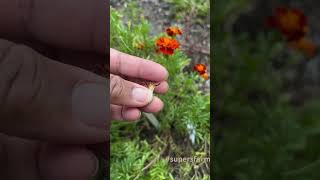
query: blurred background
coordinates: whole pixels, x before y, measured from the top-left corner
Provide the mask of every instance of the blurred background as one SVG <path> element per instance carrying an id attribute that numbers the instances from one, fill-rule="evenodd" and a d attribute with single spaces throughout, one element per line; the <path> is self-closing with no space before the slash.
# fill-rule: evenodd
<path id="1" fill-rule="evenodd" d="M 212 91 L 214 98 L 212 109 L 214 120 L 214 130 L 212 139 L 214 144 L 213 153 L 214 161 L 213 176 L 218 180 L 245 179 L 275 179 L 306 180 L 320 178 L 320 146 L 318 142 L 320 135 L 320 58 L 318 50 L 320 42 L 320 26 L 319 22 L 320 14 L 318 9 L 320 1 L 310 0 L 301 1 L 297 0 L 272 0 L 268 1 L 258 0 L 217 0 L 212 3 L 211 13 L 211 19 L 213 34 L 213 56 L 211 60 L 213 75 L 212 81 L 213 85 Z M 290 28 L 296 36 L 292 38 L 290 32 Z"/>

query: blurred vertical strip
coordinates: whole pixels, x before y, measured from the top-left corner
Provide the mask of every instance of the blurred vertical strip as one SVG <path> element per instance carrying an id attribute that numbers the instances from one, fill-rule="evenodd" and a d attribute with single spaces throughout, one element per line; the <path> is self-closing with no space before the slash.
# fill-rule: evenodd
<path id="1" fill-rule="evenodd" d="M 105 153 L 103 156 L 103 163 L 102 161 L 103 167 L 103 171 L 102 176 L 104 180 L 109 180 L 110 178 L 110 132 L 111 122 L 109 122 L 108 125 L 107 132 L 109 132 L 108 139 L 104 147 L 105 149 Z M 107 15 L 106 23 L 108 24 L 106 33 L 109 35 L 107 35 L 106 50 L 107 52 L 105 68 L 106 68 L 107 72 L 108 73 L 106 77 L 109 78 L 110 56 L 110 4 L 109 0 L 106 0 L 107 12 L 104 12 L 108 14 Z M 110 104 L 107 105 L 108 110 L 110 110 Z M 110 87 L 108 85 L 107 91 L 109 92 Z M 108 99 L 109 99 L 109 97 L 105 97 Z M 101 177 L 100 179 L 102 179 Z"/>
<path id="2" fill-rule="evenodd" d="M 215 153 L 214 142 L 214 138 L 215 113 L 214 108 L 215 100 L 214 102 L 215 97 L 214 86 L 215 79 L 214 62 L 214 49 L 215 45 L 214 40 L 214 18 L 213 18 L 215 10 L 215 6 L 216 0 L 210 0 L 210 48 L 210 67 L 212 67 L 210 74 L 211 79 L 210 84 L 210 175 L 210 179 L 214 179 L 215 172 L 214 169 L 214 159 Z"/>

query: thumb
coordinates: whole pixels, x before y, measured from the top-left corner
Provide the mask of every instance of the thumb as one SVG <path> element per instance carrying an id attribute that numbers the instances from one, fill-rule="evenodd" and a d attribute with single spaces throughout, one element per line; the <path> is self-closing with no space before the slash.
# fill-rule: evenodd
<path id="1" fill-rule="evenodd" d="M 153 98 L 153 94 L 152 91 L 145 87 L 140 85 L 124 79 L 119 76 L 110 74 L 110 98 L 111 104 L 122 105 L 130 107 L 141 107 L 145 106 L 151 102 Z"/>
<path id="2" fill-rule="evenodd" d="M 79 68 L 56 62 L 39 54 L 26 46 L 18 45 L 11 42 L 0 39 L 0 132 L 13 136 L 64 143 L 96 143 L 106 141 L 108 133 L 109 108 L 108 97 L 109 87 L 107 81 L 103 78 Z"/>

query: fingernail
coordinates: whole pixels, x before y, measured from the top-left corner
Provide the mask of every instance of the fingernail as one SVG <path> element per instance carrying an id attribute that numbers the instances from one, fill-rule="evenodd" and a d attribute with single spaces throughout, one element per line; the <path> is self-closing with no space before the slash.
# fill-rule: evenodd
<path id="1" fill-rule="evenodd" d="M 132 95 L 133 99 L 139 102 L 143 103 L 147 103 L 151 102 L 153 95 L 152 91 L 148 90 L 150 89 L 144 88 L 134 88 L 132 91 Z"/>
<path id="2" fill-rule="evenodd" d="M 73 90 L 72 97 L 72 115 L 73 120 L 80 121 L 90 126 L 101 128 L 107 128 L 107 118 L 109 107 L 108 98 L 109 100 L 108 91 L 108 87 L 107 83 L 103 84 L 93 83 L 82 83 L 76 85 Z"/>

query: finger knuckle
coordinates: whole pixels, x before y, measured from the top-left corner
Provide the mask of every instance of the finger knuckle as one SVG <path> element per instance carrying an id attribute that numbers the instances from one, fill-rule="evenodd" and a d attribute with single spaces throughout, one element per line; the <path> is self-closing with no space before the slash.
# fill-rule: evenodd
<path id="1" fill-rule="evenodd" d="M 110 79 L 110 90 L 111 98 L 115 99 L 120 97 L 123 96 L 124 92 L 124 83 L 122 78 L 118 76 L 112 75 Z"/>
<path id="2" fill-rule="evenodd" d="M 33 51 L 29 48 L 25 46 L 12 43 L 7 49 L 0 50 L 0 114 L 4 114 L 7 116 L 17 116 L 17 112 L 21 112 L 21 114 L 29 107 L 35 97 L 39 94 L 41 85 L 41 69 L 40 67 L 42 63 L 39 59 L 38 55 Z M 5 111 L 5 113 L 1 112 L 1 111 Z"/>

